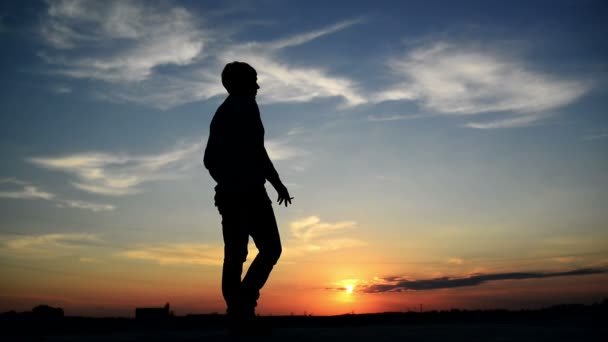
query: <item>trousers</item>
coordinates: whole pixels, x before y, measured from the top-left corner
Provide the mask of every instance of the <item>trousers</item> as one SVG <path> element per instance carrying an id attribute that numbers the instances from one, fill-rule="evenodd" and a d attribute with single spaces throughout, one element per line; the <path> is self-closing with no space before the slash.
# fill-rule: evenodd
<path id="1" fill-rule="evenodd" d="M 266 282 L 282 251 L 279 232 L 271 201 L 263 187 L 254 191 L 232 191 L 222 192 L 216 188 L 215 202 L 222 217 L 222 231 L 224 243 L 224 257 L 222 275 L 222 293 L 226 303 L 228 314 L 253 313 L 260 295 L 260 291 Z M 250 235 L 259 251 L 242 279 L 243 266 L 248 254 L 248 244 Z"/>

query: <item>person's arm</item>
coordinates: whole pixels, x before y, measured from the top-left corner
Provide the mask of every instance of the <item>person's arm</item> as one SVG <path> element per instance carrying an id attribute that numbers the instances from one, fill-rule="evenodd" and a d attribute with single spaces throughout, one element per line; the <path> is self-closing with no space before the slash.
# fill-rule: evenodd
<path id="1" fill-rule="evenodd" d="M 280 206 L 284 201 L 286 208 L 290 204 L 293 197 L 291 197 L 287 189 L 280 179 L 278 173 L 274 167 L 267 152 L 265 147 L 263 147 L 264 168 L 266 174 L 266 178 L 271 184 L 277 192 L 278 196 L 277 200 Z"/>
<path id="2" fill-rule="evenodd" d="M 229 165 L 232 153 L 229 134 L 230 130 L 226 127 L 226 123 L 223 116 L 225 115 L 223 106 L 220 106 L 211 122 L 209 132 L 209 136 L 203 159 L 204 165 L 208 170 L 212 178 L 219 184 L 230 178 L 231 165 Z"/>
<path id="3" fill-rule="evenodd" d="M 218 170 L 218 158 L 215 137 L 211 131 L 210 133 L 207 144 L 205 149 L 204 154 L 203 162 L 205 167 L 209 172 L 212 178 L 218 183 L 220 182 L 220 176 Z"/>

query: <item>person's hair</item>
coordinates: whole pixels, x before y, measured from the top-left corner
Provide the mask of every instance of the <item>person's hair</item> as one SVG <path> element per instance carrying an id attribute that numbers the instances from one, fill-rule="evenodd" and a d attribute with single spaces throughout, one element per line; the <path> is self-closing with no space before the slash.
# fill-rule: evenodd
<path id="1" fill-rule="evenodd" d="M 255 69 L 248 64 L 243 62 L 235 61 L 227 64 L 224 68 L 221 75 L 223 85 L 229 93 L 235 93 L 242 89 L 245 84 L 246 87 L 248 81 L 252 78 L 255 80 L 257 73 Z"/>

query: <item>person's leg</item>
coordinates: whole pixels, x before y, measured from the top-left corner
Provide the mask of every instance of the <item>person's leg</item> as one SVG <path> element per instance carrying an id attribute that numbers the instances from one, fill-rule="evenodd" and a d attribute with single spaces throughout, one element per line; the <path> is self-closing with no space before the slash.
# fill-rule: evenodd
<path id="1" fill-rule="evenodd" d="M 281 254 L 282 250 L 278 228 L 272 207 L 270 203 L 263 202 L 252 214 L 252 224 L 250 233 L 258 250 L 258 254 L 253 261 L 248 270 L 242 282 L 242 288 L 243 292 L 245 309 L 253 312 L 259 297 L 259 292 L 266 282 L 274 266 L 277 262 Z"/>
<path id="2" fill-rule="evenodd" d="M 222 275 L 222 292 L 227 305 L 227 313 L 239 315 L 242 310 L 242 292 L 241 280 L 243 265 L 246 259 L 248 251 L 247 248 L 249 235 L 247 230 L 244 212 L 235 208 L 221 208 L 220 212 L 222 215 L 222 230 L 224 242 L 224 259 Z"/>

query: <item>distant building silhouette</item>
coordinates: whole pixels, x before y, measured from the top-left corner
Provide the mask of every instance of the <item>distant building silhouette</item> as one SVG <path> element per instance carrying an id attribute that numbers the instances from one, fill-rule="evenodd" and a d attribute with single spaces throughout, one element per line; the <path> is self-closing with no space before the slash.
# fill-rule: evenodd
<path id="1" fill-rule="evenodd" d="M 137 320 L 148 321 L 160 321 L 169 319 L 173 314 L 170 310 L 170 304 L 166 303 L 164 307 L 154 308 L 155 307 L 147 308 L 136 308 L 135 313 L 135 317 Z"/>

